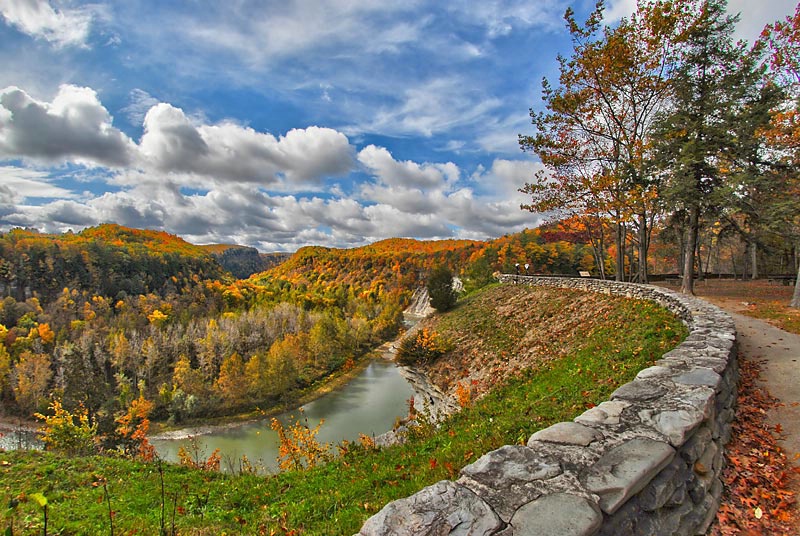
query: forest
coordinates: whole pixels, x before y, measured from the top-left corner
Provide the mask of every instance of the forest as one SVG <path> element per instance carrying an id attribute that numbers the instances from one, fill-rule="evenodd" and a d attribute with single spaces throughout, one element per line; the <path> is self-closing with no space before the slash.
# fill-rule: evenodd
<path id="1" fill-rule="evenodd" d="M 152 419 L 178 424 L 194 419 L 243 413 L 291 401 L 297 393 L 334 372 L 350 368 L 371 349 L 396 335 L 402 326 L 402 312 L 415 288 L 425 285 L 426 276 L 435 266 L 448 266 L 474 290 L 492 281 L 492 272 L 512 270 L 516 261 L 532 262 L 531 272 L 577 275 L 578 270 L 591 269 L 589 246 L 563 240 L 564 236 L 536 229 L 488 242 L 455 240 L 427 241 L 389 239 L 356 249 L 303 248 L 278 265 L 247 279 L 238 279 L 224 269 L 217 253 L 231 249 L 195 246 L 167 233 L 103 225 L 76 233 L 52 235 L 17 228 L 0 235 L 3 297 L 0 303 L 0 397 L 3 415 L 30 418 L 35 414 L 84 415 L 95 427 L 94 434 L 103 439 L 102 449 L 138 448 L 132 436 Z"/>

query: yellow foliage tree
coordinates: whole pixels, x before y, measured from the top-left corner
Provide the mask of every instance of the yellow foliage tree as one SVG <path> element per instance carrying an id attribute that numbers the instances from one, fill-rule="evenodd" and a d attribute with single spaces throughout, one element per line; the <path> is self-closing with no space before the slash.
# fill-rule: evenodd
<path id="1" fill-rule="evenodd" d="M 10 386 L 11 384 L 11 357 L 4 344 L 0 343 L 0 398 L 3 394 Z"/>
<path id="2" fill-rule="evenodd" d="M 50 358 L 47 354 L 35 353 L 24 351 L 14 369 L 16 380 L 14 391 L 17 402 L 23 410 L 32 413 L 46 401 L 46 395 L 52 375 Z"/>
<path id="3" fill-rule="evenodd" d="M 245 375 L 245 366 L 241 356 L 237 353 L 233 353 L 222 362 L 219 375 L 215 385 L 221 396 L 230 404 L 235 406 L 240 404 L 246 400 L 246 396 L 248 384 Z"/>
<path id="4" fill-rule="evenodd" d="M 153 312 L 147 315 L 148 321 L 152 324 L 156 326 L 161 326 L 168 320 L 168 316 L 158 309 L 154 309 Z"/>
<path id="5" fill-rule="evenodd" d="M 202 375 L 200 371 L 192 368 L 189 358 L 183 353 L 175 365 L 173 373 L 173 384 L 175 389 L 179 389 L 188 394 L 197 394 L 202 391 L 203 383 Z"/>

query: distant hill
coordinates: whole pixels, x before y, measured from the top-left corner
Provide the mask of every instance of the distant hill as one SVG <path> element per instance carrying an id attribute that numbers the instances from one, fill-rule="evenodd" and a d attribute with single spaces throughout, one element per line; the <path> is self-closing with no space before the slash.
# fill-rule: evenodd
<path id="1" fill-rule="evenodd" d="M 579 270 L 592 270 L 594 261 L 590 248 L 568 233 L 560 231 L 556 225 L 541 229 L 529 229 L 489 241 L 449 240 L 422 241 L 404 238 L 391 238 L 360 247 L 349 249 L 339 249 L 316 246 L 301 248 L 290 258 L 276 267 L 251 277 L 250 281 L 258 285 L 291 288 L 317 295 L 328 295 L 350 291 L 355 292 L 382 293 L 388 291 L 409 291 L 423 285 L 431 268 L 438 265 L 444 265 L 463 278 L 468 289 L 480 287 L 494 280 L 492 275 L 495 271 L 514 273 L 517 262 L 522 267 L 529 265 L 528 273 L 577 275 Z"/>
<path id="2" fill-rule="evenodd" d="M 283 263 L 263 273 L 255 275 L 250 280 L 257 284 L 267 285 L 284 283 L 316 290 L 350 289 L 355 292 L 378 292 L 410 290 L 424 283 L 428 271 L 435 265 L 444 264 L 458 270 L 467 265 L 470 257 L 483 246 L 483 242 L 464 240 L 423 241 L 411 239 L 392 238 L 364 246 L 350 249 L 339 249 L 314 246 L 302 248 Z"/>
<path id="3" fill-rule="evenodd" d="M 0 234 L 0 293 L 23 299 L 35 293 L 44 301 L 53 298 L 66 287 L 112 297 L 122 292 L 137 295 L 151 292 L 163 294 L 181 289 L 191 281 L 225 278 L 226 272 L 255 286 L 265 288 L 276 298 L 287 292 L 314 303 L 340 302 L 347 293 L 381 295 L 386 292 L 408 292 L 424 284 L 428 273 L 434 266 L 445 265 L 464 280 L 468 288 L 477 288 L 493 280 L 492 272 L 514 272 L 516 263 L 529 265 L 529 273 L 577 274 L 577 270 L 591 270 L 594 262 L 590 248 L 558 226 L 523 231 L 488 241 L 458 240 L 454 239 L 427 241 L 404 238 L 390 238 L 357 248 L 341 249 L 314 246 L 302 248 L 295 253 L 260 253 L 252 247 L 225 244 L 197 246 L 167 232 L 134 229 L 112 224 L 104 224 L 78 233 L 46 234 L 31 230 L 16 229 Z"/>
<path id="4" fill-rule="evenodd" d="M 238 279 L 245 279 L 256 273 L 262 272 L 280 264 L 290 258 L 294 253 L 261 253 L 256 249 L 251 247 L 231 244 L 213 244 L 201 246 L 204 250 L 212 254 L 222 267 Z"/>
<path id="5" fill-rule="evenodd" d="M 138 295 L 151 292 L 163 294 L 177 290 L 195 280 L 222 278 L 226 274 L 213 256 L 200 246 L 193 245 L 174 235 L 159 231 L 133 229 L 114 224 L 105 224 L 87 229 L 79 233 L 47 234 L 31 230 L 16 229 L 0 234 L 0 286 L 4 294 L 23 299 L 34 293 L 46 301 L 58 295 L 65 288 L 85 290 L 98 295 L 114 297 L 121 293 Z"/>

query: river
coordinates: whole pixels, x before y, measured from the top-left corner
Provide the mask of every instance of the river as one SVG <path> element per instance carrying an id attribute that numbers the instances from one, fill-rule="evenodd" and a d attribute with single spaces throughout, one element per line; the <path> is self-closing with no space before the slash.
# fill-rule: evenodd
<path id="1" fill-rule="evenodd" d="M 339 443 L 343 440 L 357 440 L 360 434 L 376 436 L 392 429 L 395 420 L 407 413 L 407 400 L 415 394 L 413 390 L 393 363 L 380 359 L 375 359 L 357 376 L 340 388 L 302 406 L 308 425 L 313 428 L 324 419 L 317 438 L 321 442 Z M 161 437 L 150 438 L 160 457 L 171 462 L 178 461 L 178 449 L 183 445 L 198 459 L 207 457 L 218 448 L 222 457 L 221 467 L 223 471 L 238 471 L 240 458 L 245 455 L 252 464 L 269 472 L 277 471 L 278 435 L 269 427 L 269 418 L 258 421 L 215 428 L 186 429 L 171 433 L 171 437 Z M 293 423 L 300 415 L 295 409 L 277 417 L 284 425 Z"/>

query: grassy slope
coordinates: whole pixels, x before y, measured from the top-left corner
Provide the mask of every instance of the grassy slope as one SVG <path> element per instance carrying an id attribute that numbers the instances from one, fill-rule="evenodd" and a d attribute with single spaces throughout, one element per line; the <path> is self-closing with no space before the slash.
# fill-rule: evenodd
<path id="1" fill-rule="evenodd" d="M 175 523 L 179 534 L 292 534 L 354 534 L 364 520 L 394 498 L 403 497 L 441 479 L 455 477 L 461 467 L 476 460 L 483 453 L 507 443 L 522 443 L 536 430 L 572 417 L 606 398 L 615 387 L 628 380 L 686 335 L 683 327 L 674 317 L 651 304 L 560 290 L 496 287 L 477 293 L 431 326 L 455 341 L 462 340 L 464 354 L 479 355 L 490 364 L 495 353 L 503 357 L 526 354 L 532 368 L 515 372 L 473 405 L 447 421 L 438 432 L 423 426 L 407 445 L 367 453 L 358 447 L 345 457 L 323 467 L 266 478 L 251 475 L 233 476 L 166 467 L 166 526 L 170 529 L 173 499 L 176 506 Z M 47 453 L 7 453 L 0 455 L 0 500 L 22 499 L 17 509 L 6 511 L 3 524 L 14 523 L 14 534 L 40 534 L 41 510 L 28 496 L 41 491 L 50 499 L 50 531 L 68 534 L 94 534 L 108 530 L 108 515 L 101 487 L 93 486 L 100 476 L 107 479 L 114 516 L 115 533 L 157 533 L 160 522 L 161 486 L 157 467 L 107 458 L 64 459 Z M 561 337 L 548 337 L 545 328 L 537 340 L 549 346 L 532 353 L 530 333 L 539 322 L 558 329 Z M 576 323 L 577 310 L 594 311 Z M 456 359 L 457 352 L 444 359 Z"/>

